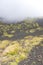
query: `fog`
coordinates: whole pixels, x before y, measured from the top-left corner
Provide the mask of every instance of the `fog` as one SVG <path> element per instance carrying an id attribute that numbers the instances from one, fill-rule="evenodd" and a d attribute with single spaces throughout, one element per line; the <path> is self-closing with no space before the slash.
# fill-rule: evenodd
<path id="1" fill-rule="evenodd" d="M 21 20 L 28 17 L 43 17 L 43 0 L 0 0 L 0 17 L 5 18 L 9 20 Z"/>

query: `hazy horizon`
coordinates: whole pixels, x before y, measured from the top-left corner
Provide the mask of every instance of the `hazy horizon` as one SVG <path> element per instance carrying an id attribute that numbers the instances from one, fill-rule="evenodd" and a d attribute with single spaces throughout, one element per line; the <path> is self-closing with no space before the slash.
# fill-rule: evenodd
<path id="1" fill-rule="evenodd" d="M 5 19 L 12 20 L 19 20 L 20 19 L 21 20 L 28 17 L 43 17 L 43 7 L 42 9 L 43 4 L 43 0 L 0 0 L 0 17 L 7 18 Z"/>

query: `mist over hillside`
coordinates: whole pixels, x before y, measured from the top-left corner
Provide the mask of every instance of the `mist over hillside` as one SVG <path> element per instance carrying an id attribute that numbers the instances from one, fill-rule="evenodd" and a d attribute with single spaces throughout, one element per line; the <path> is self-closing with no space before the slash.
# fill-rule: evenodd
<path id="1" fill-rule="evenodd" d="M 34 18 L 30 17 L 27 17 L 23 19 L 24 18 L 13 20 L 14 19 L 10 20 L 3 17 L 0 17 L 0 23 L 12 24 L 10 23 L 14 24 L 15 23 L 19 23 L 24 21 L 28 22 L 26 21 L 31 22 L 31 21 L 39 23 L 39 25 L 43 26 L 43 16 L 42 18 L 38 17 L 32 17 Z"/>
<path id="2" fill-rule="evenodd" d="M 11 21 L 12 20 L 17 20 L 15 21 L 20 20 L 21 20 L 27 17 L 42 17 L 43 15 L 43 10 L 42 5 L 43 7 L 43 1 L 39 0 L 0 0 L 0 17 L 6 18 L 6 19 Z M 37 4 L 37 5 L 36 6 L 36 4 Z"/>

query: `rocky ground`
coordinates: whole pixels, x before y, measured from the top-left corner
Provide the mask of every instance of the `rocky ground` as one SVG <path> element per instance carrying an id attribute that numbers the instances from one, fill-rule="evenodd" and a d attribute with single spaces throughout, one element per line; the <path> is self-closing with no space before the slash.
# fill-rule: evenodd
<path id="1" fill-rule="evenodd" d="M 37 46 L 31 50 L 31 52 L 28 57 L 28 58 L 20 62 L 19 65 L 43 65 L 43 46 L 39 45 Z"/>
<path id="2" fill-rule="evenodd" d="M 19 23 L 11 24 L 7 24 L 3 23 L 5 24 L 0 23 L 0 65 L 43 65 L 43 26 L 41 26 L 36 22 L 21 22 Z"/>

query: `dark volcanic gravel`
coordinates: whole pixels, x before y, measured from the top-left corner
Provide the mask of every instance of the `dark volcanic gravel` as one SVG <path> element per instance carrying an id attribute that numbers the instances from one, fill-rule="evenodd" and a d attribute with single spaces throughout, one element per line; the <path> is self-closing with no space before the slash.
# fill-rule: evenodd
<path id="1" fill-rule="evenodd" d="M 39 46 L 37 46 L 34 48 L 32 50 L 30 54 L 27 59 L 24 60 L 19 63 L 19 65 L 43 65 L 43 46 L 37 45 Z"/>

